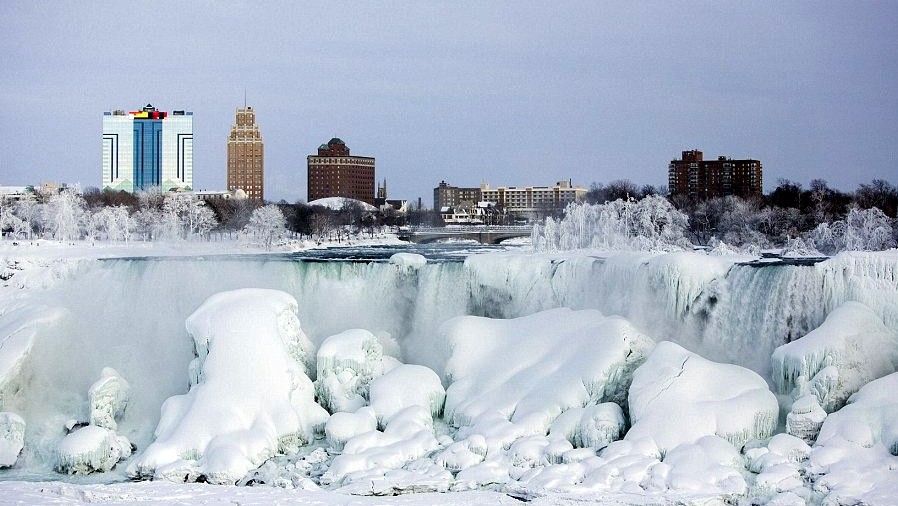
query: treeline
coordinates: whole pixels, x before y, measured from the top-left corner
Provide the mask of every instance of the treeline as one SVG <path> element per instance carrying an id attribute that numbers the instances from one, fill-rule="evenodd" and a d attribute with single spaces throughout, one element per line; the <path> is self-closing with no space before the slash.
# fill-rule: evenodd
<path id="1" fill-rule="evenodd" d="M 360 203 L 350 202 L 337 210 L 319 206 L 310 206 L 301 202 L 291 204 L 284 202 L 264 206 L 260 201 L 228 199 L 201 200 L 191 193 L 166 192 L 156 189 L 135 193 L 104 191 L 90 187 L 82 193 L 71 187 L 58 192 L 30 192 L 15 199 L 0 198 L 0 228 L 5 238 L 25 240 L 42 238 L 69 241 L 84 239 L 118 241 L 143 240 L 203 240 L 224 235 L 237 238 L 241 234 L 258 237 L 262 232 L 269 247 L 272 233 L 302 239 L 339 240 L 352 234 L 374 234 L 383 227 L 400 226 L 406 224 L 407 216 L 390 209 L 383 211 L 365 210 Z"/>
<path id="2" fill-rule="evenodd" d="M 668 199 L 676 210 L 684 214 L 689 219 L 684 234 L 687 240 L 698 245 L 711 245 L 721 242 L 738 248 L 753 247 L 785 247 L 830 253 L 846 249 L 883 249 L 894 246 L 898 240 L 898 223 L 895 218 L 898 210 L 898 188 L 885 180 L 877 179 L 868 184 L 862 184 L 853 192 L 843 192 L 829 187 L 825 180 L 815 178 L 806 189 L 801 183 L 782 179 L 770 194 L 755 198 L 742 198 L 735 196 L 707 199 L 673 196 Z M 594 204 L 624 200 L 638 201 L 648 196 L 666 194 L 666 189 L 648 185 L 640 187 L 627 180 L 618 180 L 605 185 L 594 183 L 587 194 L 587 202 Z"/>

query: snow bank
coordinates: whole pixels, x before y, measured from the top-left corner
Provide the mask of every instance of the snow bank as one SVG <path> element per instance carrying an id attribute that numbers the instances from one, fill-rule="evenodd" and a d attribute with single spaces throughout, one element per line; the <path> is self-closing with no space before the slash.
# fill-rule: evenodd
<path id="1" fill-rule="evenodd" d="M 692 443 L 707 435 L 718 435 L 738 448 L 750 439 L 763 439 L 771 436 L 776 428 L 779 410 L 777 399 L 760 376 L 750 370 L 734 365 L 711 362 L 669 341 L 658 344 L 645 362 L 635 371 L 629 395 L 630 415 L 632 426 L 624 439 L 652 438 L 663 453 L 685 443 Z"/>
<path id="2" fill-rule="evenodd" d="M 411 406 L 420 406 L 428 410 L 433 418 L 439 417 L 442 411 L 445 398 L 445 391 L 437 374 L 432 370 L 424 366 L 403 364 L 396 367 L 382 376 L 371 381 L 370 388 L 370 405 L 373 409 L 381 426 L 387 425 L 395 414 Z"/>
<path id="3" fill-rule="evenodd" d="M 110 470 L 120 461 L 131 456 L 131 443 L 126 437 L 117 435 L 114 431 L 95 425 L 87 425 L 67 435 L 58 445 L 56 469 L 60 472 L 70 474 L 89 474 L 93 472 L 105 472 Z"/>
<path id="4" fill-rule="evenodd" d="M 594 310 L 575 311 L 561 308 L 511 320 L 495 320 L 478 317 L 457 317 L 445 323 L 439 331 L 452 350 L 445 370 L 451 382 L 446 395 L 445 419 L 457 427 L 472 424 L 477 418 L 496 413 L 506 420 L 529 428 L 532 432 L 545 434 L 556 417 L 568 409 L 603 402 L 625 403 L 632 372 L 643 360 L 653 345 L 652 340 L 637 331 L 624 319 L 617 317 L 606 317 Z"/>
<path id="5" fill-rule="evenodd" d="M 14 466 L 20 453 L 24 446 L 25 422 L 19 415 L 9 412 L 2 412 L 0 415 L 0 469 Z"/>
<path id="6" fill-rule="evenodd" d="M 377 337 L 369 331 L 362 329 L 352 329 L 329 337 L 319 347 L 317 358 L 317 378 L 315 385 L 320 403 L 332 413 L 344 411 L 352 412 L 367 404 L 369 385 L 372 379 L 383 374 L 383 349 Z"/>
<path id="7" fill-rule="evenodd" d="M 90 414 L 89 419 L 90 424 L 102 427 L 113 431 L 117 430 L 116 420 L 121 417 L 127 406 L 129 395 L 129 385 L 114 368 L 103 368 L 100 379 L 91 386 L 88 393 Z"/>
<path id="8" fill-rule="evenodd" d="M 772 355 L 772 379 L 778 391 L 783 394 L 792 393 L 795 398 L 812 393 L 826 412 L 830 413 L 840 408 L 850 396 L 866 383 L 896 371 L 898 367 L 898 334 L 886 328 L 881 319 L 868 307 L 860 303 L 851 301 L 843 304 L 829 314 L 823 324 L 802 338 L 777 348 Z"/>
<path id="9" fill-rule="evenodd" d="M 575 448 L 589 448 L 602 449 L 613 441 L 620 439 L 626 429 L 625 417 L 623 411 L 616 403 L 603 403 L 598 405 L 581 408 L 572 408 L 561 414 L 552 424 L 549 432 L 550 436 L 561 435 Z"/>
<path id="10" fill-rule="evenodd" d="M 169 398 L 162 406 L 162 415 L 156 430 L 156 439 L 128 469 L 130 476 L 161 478 L 179 481 L 192 481 L 202 476 L 211 483 L 233 483 L 276 453 L 289 451 L 310 441 L 314 432 L 322 430 L 328 414 L 314 402 L 314 386 L 304 372 L 303 353 L 310 352 L 310 344 L 304 341 L 297 316 L 297 304 L 291 295 L 274 290 L 242 289 L 213 295 L 187 319 L 186 327 L 196 346 L 200 381 L 185 394 Z"/>
<path id="11" fill-rule="evenodd" d="M 310 206 L 318 206 L 325 207 L 332 210 L 339 211 L 348 206 L 356 206 L 361 210 L 370 212 L 377 211 L 377 208 L 372 205 L 362 201 L 344 197 L 328 197 L 326 198 L 317 199 L 307 203 Z"/>
<path id="12" fill-rule="evenodd" d="M 325 434 L 328 442 L 333 450 L 337 452 L 341 451 L 347 441 L 354 437 L 367 432 L 373 431 L 377 429 L 377 418 L 374 411 L 371 407 L 363 407 L 353 413 L 345 412 L 339 412 L 335 413 L 328 418 L 325 427 Z"/>

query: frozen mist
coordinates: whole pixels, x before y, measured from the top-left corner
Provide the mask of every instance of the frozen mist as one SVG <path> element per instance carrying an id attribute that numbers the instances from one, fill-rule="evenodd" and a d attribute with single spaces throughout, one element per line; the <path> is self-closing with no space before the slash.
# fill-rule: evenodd
<path id="1" fill-rule="evenodd" d="M 898 477 L 892 430 L 879 430 L 895 407 L 881 398 L 861 410 L 874 436 L 853 433 L 848 416 L 821 422 L 827 445 L 817 447 L 785 433 L 786 416 L 814 378 L 797 379 L 835 366 L 848 381 L 838 384 L 839 403 L 854 406 L 852 395 L 876 377 L 892 378 L 898 365 L 888 357 L 877 362 L 876 376 L 851 373 L 850 367 L 864 359 L 832 351 L 851 360 L 827 359 L 824 351 L 781 348 L 792 364 L 788 386 L 774 351 L 811 333 L 838 334 L 845 325 L 823 324 L 839 308 L 856 303 L 857 328 L 875 328 L 881 342 L 893 342 L 898 330 L 898 252 L 845 253 L 813 265 L 747 263 L 748 257 L 714 257 L 703 253 L 496 253 L 470 256 L 463 262 L 426 263 L 412 256 L 388 262 L 297 262 L 269 256 L 72 261 L 52 280 L 22 291 L 0 310 L 0 410 L 24 419 L 24 448 L 12 468 L 0 472 L 0 480 L 54 477 L 66 425 L 71 419 L 88 425 L 94 417 L 88 392 L 110 367 L 128 382 L 127 409 L 116 419 L 114 433 L 136 445 L 136 455 L 90 481 L 109 482 L 124 480 L 127 464 L 139 461 L 160 435 L 162 405 L 197 384 L 195 331 L 187 332 L 185 322 L 215 294 L 250 288 L 293 298 L 298 329 L 307 340 L 296 366 L 312 382 L 321 380 L 322 366 L 356 396 L 333 416 L 329 433 L 322 419 L 310 444 L 268 445 L 251 459 L 252 481 L 298 489 L 381 495 L 429 491 L 496 490 L 532 499 L 546 494 L 643 495 L 689 501 L 692 495 L 783 504 L 817 502 L 838 494 L 851 470 L 833 454 L 857 446 L 879 480 Z M 774 392 L 780 395 L 774 440 L 769 420 L 758 430 L 738 426 L 736 432 L 698 427 L 686 437 L 668 430 L 663 441 L 653 439 L 652 417 L 634 420 L 626 395 L 631 379 L 615 377 L 614 386 L 625 394 L 551 397 L 571 391 L 568 383 L 551 383 L 576 363 L 585 378 L 607 378 L 614 358 L 600 349 L 589 359 L 590 335 L 609 349 L 622 331 L 647 336 L 632 367 L 642 378 L 659 378 L 657 384 L 640 382 L 639 399 L 665 398 L 663 392 L 691 391 L 688 415 L 702 420 L 731 411 L 753 421 L 753 408 L 767 418 Z M 694 376 L 658 374 L 672 358 L 652 353 L 653 343 L 674 342 L 706 363 Z M 352 329 L 364 329 L 359 347 L 378 367 L 358 365 L 352 348 L 343 344 L 324 362 L 312 356 L 331 338 Z M 724 402 L 727 380 L 748 377 L 766 393 L 763 410 L 735 397 Z M 718 382 L 713 403 L 685 382 Z M 401 406 L 379 385 L 419 384 L 403 393 Z M 445 412 L 433 404 L 439 393 L 430 378 L 440 379 L 448 394 Z M 247 353 L 255 346 L 257 324 L 249 320 L 244 331 Z M 525 392 L 509 371 L 540 380 Z M 405 374 L 399 363 L 423 366 L 412 374 Z M 242 471 L 215 475 L 232 483 Z M 851 497 L 865 497 L 863 488 L 852 484 Z M 212 311 L 208 326 L 229 315 Z M 194 477 L 203 476 L 201 461 L 194 459 Z M 843 344 L 843 333 L 820 341 Z M 877 498 L 893 490 L 876 483 Z M 626 437 L 628 427 L 641 423 L 638 433 Z M 808 462 L 820 480 L 809 482 Z M 237 328 L 235 321 L 214 332 Z M 830 468 L 839 472 L 826 482 Z"/>

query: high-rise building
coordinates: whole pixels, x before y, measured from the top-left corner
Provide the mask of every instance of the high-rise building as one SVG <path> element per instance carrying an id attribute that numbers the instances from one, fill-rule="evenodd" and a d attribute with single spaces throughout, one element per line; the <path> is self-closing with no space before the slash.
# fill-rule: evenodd
<path id="1" fill-rule="evenodd" d="M 259 127 L 255 122 L 255 112 L 252 107 L 237 108 L 236 115 L 236 123 L 232 125 L 227 144 L 227 189 L 232 192 L 242 188 L 249 199 L 264 200 L 264 146 Z"/>
<path id="2" fill-rule="evenodd" d="M 150 103 L 140 110 L 126 113 L 123 109 L 103 113 L 102 188 L 130 192 L 157 187 L 167 190 L 177 188 L 192 190 L 193 154 L 193 113 L 180 110 L 173 111 L 170 115 L 166 112 L 158 111 Z"/>
<path id="3" fill-rule="evenodd" d="M 371 157 L 350 156 L 350 150 L 340 138 L 333 138 L 326 144 L 322 144 L 318 149 L 318 155 L 311 155 L 307 156 L 308 170 L 308 201 L 331 197 L 344 197 L 359 200 L 373 205 L 375 196 L 375 159 Z"/>
<path id="4" fill-rule="evenodd" d="M 763 184 L 762 165 L 759 160 L 749 159 L 735 160 L 721 155 L 715 160 L 704 161 L 702 151 L 690 150 L 681 152 L 681 160 L 672 160 L 669 165 L 668 186 L 671 195 L 686 195 L 699 198 L 712 198 L 733 195 L 745 197 L 762 195 Z"/>

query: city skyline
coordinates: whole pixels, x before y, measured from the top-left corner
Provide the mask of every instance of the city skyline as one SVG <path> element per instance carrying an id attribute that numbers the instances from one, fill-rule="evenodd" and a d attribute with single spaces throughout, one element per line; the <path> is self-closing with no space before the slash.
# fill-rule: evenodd
<path id="1" fill-rule="evenodd" d="M 97 136 L 103 111 L 151 103 L 161 110 L 186 109 L 194 112 L 194 188 L 214 190 L 226 188 L 226 140 L 235 108 L 244 103 L 244 89 L 265 131 L 266 199 L 306 199 L 305 156 L 327 137 L 351 139 L 354 151 L 378 158 L 378 178 L 390 181 L 390 197 L 426 201 L 441 179 L 462 187 L 481 184 L 544 185 L 568 178 L 581 185 L 627 178 L 639 184 L 666 185 L 668 162 L 684 150 L 701 149 L 709 158 L 721 155 L 764 160 L 766 193 L 783 177 L 805 184 L 817 177 L 844 191 L 875 178 L 895 179 L 898 136 L 898 67 L 896 63 L 898 4 L 881 2 L 847 5 L 838 2 L 740 5 L 703 3 L 614 5 L 589 3 L 537 4 L 290 4 L 192 4 L 112 5 L 98 13 L 86 3 L 33 2 L 9 5 L 0 80 L 0 185 L 27 185 L 49 180 L 95 187 L 103 152 Z M 129 27 L 143 20 L 163 28 L 137 38 Z"/>

